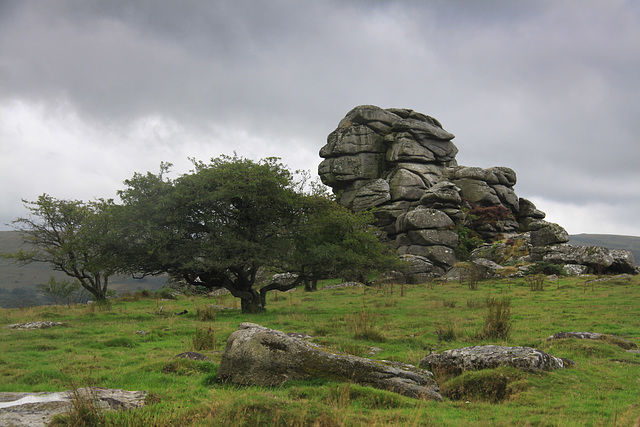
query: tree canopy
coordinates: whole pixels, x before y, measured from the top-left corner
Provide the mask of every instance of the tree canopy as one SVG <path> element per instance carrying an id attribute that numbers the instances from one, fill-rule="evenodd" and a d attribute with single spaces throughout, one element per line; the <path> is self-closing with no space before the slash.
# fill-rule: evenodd
<path id="1" fill-rule="evenodd" d="M 258 312 L 264 309 L 267 291 L 276 289 L 283 290 L 296 286 L 301 282 L 344 272 L 348 269 L 371 269 L 388 265 L 395 259 L 370 229 L 371 216 L 354 214 L 322 195 L 305 193 L 291 171 L 273 157 L 257 162 L 237 157 L 221 156 L 208 163 L 194 162 L 195 170 L 174 180 L 164 179 L 165 164 L 159 174 L 137 174 L 125 183 L 128 187 L 120 192 L 124 218 L 118 222 L 127 225 L 122 234 L 124 246 L 122 265 L 129 264 L 130 270 L 146 274 L 167 272 L 192 284 L 210 287 L 224 287 L 241 300 L 243 312 Z M 258 271 L 265 268 L 275 271 L 297 273 L 297 280 L 288 285 L 273 282 L 257 290 L 256 283 Z"/>

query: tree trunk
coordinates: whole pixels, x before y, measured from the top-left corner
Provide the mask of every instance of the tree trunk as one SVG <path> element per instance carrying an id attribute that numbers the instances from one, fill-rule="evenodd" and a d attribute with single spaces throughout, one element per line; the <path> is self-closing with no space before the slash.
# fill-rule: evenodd
<path id="1" fill-rule="evenodd" d="M 266 311 L 262 304 L 260 296 L 256 292 L 252 299 L 241 298 L 241 310 L 243 314 L 251 314 L 260 313 Z"/>

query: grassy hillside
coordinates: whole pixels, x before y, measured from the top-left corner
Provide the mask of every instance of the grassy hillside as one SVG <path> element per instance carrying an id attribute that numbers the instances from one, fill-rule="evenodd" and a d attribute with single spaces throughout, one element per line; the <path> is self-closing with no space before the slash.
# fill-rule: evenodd
<path id="1" fill-rule="evenodd" d="M 563 340 L 548 342 L 545 338 L 559 331 L 587 331 L 614 334 L 640 344 L 640 322 L 636 302 L 640 300 L 640 277 L 594 282 L 586 276 L 545 283 L 543 291 L 533 291 L 524 279 L 481 282 L 477 291 L 457 282 L 375 288 L 342 288 L 309 293 L 302 291 L 270 294 L 266 314 L 245 315 L 234 309 L 218 310 L 210 307 L 211 303 L 237 309 L 239 301 L 229 296 L 213 298 L 182 298 L 170 301 L 131 297 L 113 302 L 111 306 L 40 307 L 24 309 L 0 309 L 0 325 L 39 320 L 63 321 L 63 326 L 33 331 L 1 329 L 0 360 L 3 391 L 58 391 L 87 385 L 149 391 L 148 406 L 135 412 L 106 414 L 106 425 L 151 426 L 259 425 L 290 426 L 314 425 L 335 426 L 372 425 L 463 426 L 630 426 L 640 414 L 637 391 L 640 374 L 640 355 L 626 351 L 611 341 Z M 240 387 L 217 383 L 216 372 L 227 337 L 245 320 L 283 331 L 310 334 L 313 342 L 356 355 L 417 365 L 427 352 L 483 344 L 532 346 L 576 362 L 573 367 L 534 375 L 501 368 L 466 374 L 456 380 L 438 378 L 445 402 L 420 401 L 364 386 L 320 380 L 288 383 L 281 387 Z M 488 304 L 496 298 L 510 298 L 511 335 L 506 339 L 488 340 L 479 337 L 489 313 Z M 170 359 L 178 353 L 196 350 L 211 358 L 214 363 Z M 185 310 L 189 313 L 180 316 L 173 314 Z M 156 314 L 162 305 L 164 315 Z M 373 347 L 381 350 L 371 356 Z"/>
<path id="2" fill-rule="evenodd" d="M 46 300 L 36 290 L 37 284 L 46 283 L 52 275 L 58 280 L 72 280 L 63 273 L 54 271 L 49 264 L 39 263 L 34 263 L 22 266 L 9 260 L 0 259 L 0 307 L 7 308 L 32 306 L 45 304 Z M 126 277 L 113 277 L 109 288 L 119 292 L 146 289 L 156 290 L 165 283 L 166 278 L 161 277 L 136 280 Z M 18 233 L 11 231 L 0 231 L 0 253 L 15 252 L 21 248 L 22 242 Z"/>
<path id="3" fill-rule="evenodd" d="M 640 263 L 640 237 L 632 236 L 597 234 L 578 234 L 576 235 L 571 235 L 569 243 L 578 246 L 600 246 L 612 249 L 625 249 L 631 251 L 637 264 Z"/>

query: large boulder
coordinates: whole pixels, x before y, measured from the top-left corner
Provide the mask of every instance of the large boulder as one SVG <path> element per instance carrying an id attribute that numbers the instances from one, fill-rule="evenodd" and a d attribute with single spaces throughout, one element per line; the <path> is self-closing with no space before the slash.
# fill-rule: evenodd
<path id="1" fill-rule="evenodd" d="M 557 224 L 553 223 L 547 223 L 547 225 L 531 232 L 530 235 L 532 246 L 545 246 L 569 242 L 569 235 L 565 229 Z"/>
<path id="2" fill-rule="evenodd" d="M 465 371 L 486 369 L 507 366 L 530 372 L 536 372 L 565 368 L 565 361 L 535 348 L 527 347 L 513 347 L 490 345 L 459 348 L 446 351 L 439 354 L 435 353 L 429 354 L 422 359 L 419 365 L 422 368 L 431 370 L 442 376 L 453 376 L 458 375 Z"/>
<path id="3" fill-rule="evenodd" d="M 391 391 L 411 397 L 423 399 L 442 400 L 439 390 L 431 372 L 410 365 L 372 360 L 333 351 L 297 338 L 288 336 L 282 332 L 251 323 L 241 323 L 237 331 L 233 332 L 229 338 L 224 350 L 218 372 L 218 379 L 240 385 L 278 386 L 290 380 L 301 380 L 319 378 L 341 381 L 353 381 L 357 383 Z"/>

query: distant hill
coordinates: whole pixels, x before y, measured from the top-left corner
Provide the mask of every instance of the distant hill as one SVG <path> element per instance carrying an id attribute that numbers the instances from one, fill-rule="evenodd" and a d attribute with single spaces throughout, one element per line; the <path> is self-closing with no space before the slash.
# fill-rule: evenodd
<path id="1" fill-rule="evenodd" d="M 41 305 L 48 303 L 43 296 L 37 292 L 36 285 L 46 283 L 52 275 L 58 280 L 72 280 L 63 273 L 55 271 L 47 264 L 41 263 L 34 263 L 22 266 L 9 260 L 0 259 L 0 307 L 7 308 Z M 138 280 L 127 277 L 112 277 L 108 288 L 119 292 L 143 289 L 158 290 L 166 281 L 166 277 L 149 277 Z M 0 253 L 14 252 L 20 249 L 23 244 L 18 232 L 11 231 L 0 231 Z"/>
<path id="2" fill-rule="evenodd" d="M 600 246 L 612 249 L 624 249 L 629 250 L 633 255 L 637 265 L 640 263 L 640 237 L 619 235 L 597 234 L 579 234 L 575 235 L 571 235 L 569 243 L 576 246 Z"/>

